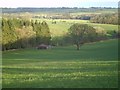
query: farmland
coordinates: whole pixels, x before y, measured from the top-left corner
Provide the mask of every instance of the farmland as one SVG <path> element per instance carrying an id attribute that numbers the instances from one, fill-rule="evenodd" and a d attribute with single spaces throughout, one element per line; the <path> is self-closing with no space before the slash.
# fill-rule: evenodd
<path id="1" fill-rule="evenodd" d="M 101 8 L 96 8 L 3 8 L 2 31 L 2 51 L 3 49 L 2 56 L 2 87 L 5 88 L 114 88 L 118 87 L 118 38 L 120 37 L 120 33 L 118 30 L 118 21 L 116 24 L 117 18 L 117 8 Z M 88 24 L 83 27 L 76 26 L 73 30 L 78 30 L 76 34 L 67 31 L 70 31 L 70 27 L 76 23 L 80 24 Z M 53 47 L 45 50 L 37 49 L 39 45 L 49 46 Z M 77 45 L 75 41 L 77 41 L 80 46 L 82 40 L 82 47 L 80 47 L 80 50 L 76 50 L 75 44 Z M 73 35 L 80 35 L 77 38 Z"/>
<path id="2" fill-rule="evenodd" d="M 3 82 L 3 88 L 8 88 L 12 87 L 17 88 L 22 88 L 20 87 L 29 88 L 56 88 L 60 87 L 61 88 L 87 88 L 113 88 L 118 87 L 118 63 L 117 59 L 118 55 L 117 49 L 118 51 L 118 41 L 116 40 L 108 40 L 106 41 L 98 42 L 85 44 L 83 47 L 81 47 L 80 51 L 76 51 L 74 46 L 66 46 L 60 47 L 62 46 L 55 47 L 51 49 L 45 50 L 38 50 L 34 48 L 23 49 L 17 50 L 4 51 L 3 54 Z"/>

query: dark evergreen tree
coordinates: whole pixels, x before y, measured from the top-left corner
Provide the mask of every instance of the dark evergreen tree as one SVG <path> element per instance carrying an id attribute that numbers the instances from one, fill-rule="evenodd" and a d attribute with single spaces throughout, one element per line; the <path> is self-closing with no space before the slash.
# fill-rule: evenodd
<path id="1" fill-rule="evenodd" d="M 3 24 L 2 29 L 2 40 L 3 44 L 2 42 L 3 46 L 3 50 L 6 50 L 15 48 L 16 47 L 12 44 L 17 40 L 17 37 L 15 31 L 14 26 L 12 22 L 12 20 L 8 19 L 10 20 L 3 19 L 2 22 L 3 23 L 2 26 Z"/>
<path id="2" fill-rule="evenodd" d="M 41 43 L 48 44 L 50 44 L 51 38 L 50 30 L 48 25 L 44 20 L 41 24 L 41 34 L 40 32 L 41 36 Z"/>

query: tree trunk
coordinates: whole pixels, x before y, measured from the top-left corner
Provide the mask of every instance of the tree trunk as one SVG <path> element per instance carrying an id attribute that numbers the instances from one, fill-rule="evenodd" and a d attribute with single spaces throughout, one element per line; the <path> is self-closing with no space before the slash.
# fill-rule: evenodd
<path id="1" fill-rule="evenodd" d="M 80 50 L 80 46 L 81 45 L 77 44 L 77 50 Z"/>

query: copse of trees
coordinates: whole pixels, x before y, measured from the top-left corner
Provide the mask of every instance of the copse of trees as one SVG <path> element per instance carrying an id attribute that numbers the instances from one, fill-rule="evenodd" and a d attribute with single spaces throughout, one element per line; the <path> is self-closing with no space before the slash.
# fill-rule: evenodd
<path id="1" fill-rule="evenodd" d="M 93 16 L 90 20 L 90 22 L 95 23 L 108 24 L 112 24 L 117 25 L 118 23 L 118 13 L 113 13 L 115 14 L 102 14 Z"/>
<path id="2" fill-rule="evenodd" d="M 46 22 L 44 21 L 41 23 L 37 21 L 33 22 L 35 21 L 23 20 L 24 19 L 9 18 L 10 19 L 3 18 L 2 21 L 2 50 L 7 50 L 11 49 L 24 48 L 32 47 L 42 43 L 46 44 L 50 44 L 51 38 L 50 31 L 48 26 Z"/>
<path id="3" fill-rule="evenodd" d="M 35 23 L 32 24 L 33 28 L 33 29 L 36 33 L 36 44 L 41 44 L 42 43 L 46 44 L 50 44 L 51 38 L 50 30 L 48 24 L 44 21 L 41 23 L 36 20 Z"/>
<path id="4" fill-rule="evenodd" d="M 50 44 L 51 38 L 50 30 L 48 25 L 44 20 L 41 24 L 41 43 L 48 44 Z"/>

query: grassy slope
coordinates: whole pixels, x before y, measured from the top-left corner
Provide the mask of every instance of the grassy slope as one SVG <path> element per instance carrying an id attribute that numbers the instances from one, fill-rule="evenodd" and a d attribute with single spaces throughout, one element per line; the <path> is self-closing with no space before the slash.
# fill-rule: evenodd
<path id="1" fill-rule="evenodd" d="M 108 40 L 110 41 L 99 42 L 91 44 L 86 44 L 82 47 L 80 51 L 75 50 L 75 47 L 71 46 L 65 47 L 54 47 L 53 49 L 49 50 L 45 50 L 27 49 L 23 50 L 9 51 L 3 52 L 3 87 L 47 87 L 45 88 L 54 87 L 70 87 L 68 88 L 74 87 L 78 87 L 82 88 L 86 87 L 90 88 L 91 87 L 103 88 L 108 87 L 117 87 L 117 64 L 118 66 L 117 59 L 117 54 L 118 47 L 117 40 Z"/>

